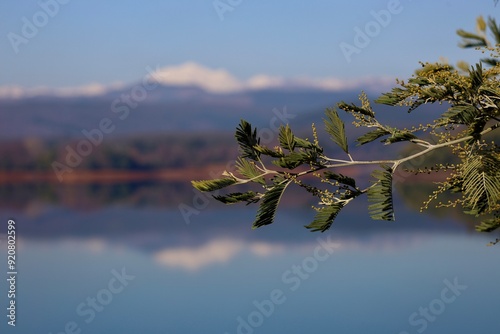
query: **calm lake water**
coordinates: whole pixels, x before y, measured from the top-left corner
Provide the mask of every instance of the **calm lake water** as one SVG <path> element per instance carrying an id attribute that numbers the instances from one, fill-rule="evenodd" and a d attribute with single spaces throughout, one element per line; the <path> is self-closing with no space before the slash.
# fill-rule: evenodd
<path id="1" fill-rule="evenodd" d="M 186 190 L 179 196 L 179 185 L 170 184 L 152 187 L 135 185 L 131 187 L 100 186 L 95 189 L 20 189 L 2 195 L 0 247 L 3 253 L 0 268 L 7 279 L 7 220 L 15 220 L 17 237 L 16 328 L 7 325 L 8 287 L 6 279 L 0 281 L 3 311 L 0 333 L 107 333 L 375 333 L 498 333 L 500 302 L 500 267 L 498 263 L 500 248 L 485 246 L 498 235 L 479 234 L 452 216 L 436 218 L 408 208 L 402 203 L 396 203 L 397 222 L 370 221 L 364 206 L 347 208 L 339 216 L 332 229 L 325 233 L 311 233 L 302 227 L 314 216 L 308 204 L 283 204 L 274 225 L 256 230 L 250 229 L 257 206 L 224 206 L 214 201 L 198 200 L 198 211 L 185 219 L 179 210 L 179 204 L 193 206 L 194 191 Z"/>

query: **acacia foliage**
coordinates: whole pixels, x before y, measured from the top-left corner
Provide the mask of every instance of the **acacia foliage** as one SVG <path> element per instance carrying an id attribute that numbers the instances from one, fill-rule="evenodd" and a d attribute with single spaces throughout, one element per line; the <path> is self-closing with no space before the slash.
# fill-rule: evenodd
<path id="1" fill-rule="evenodd" d="M 296 184 L 317 198 L 316 213 L 313 221 L 305 227 L 313 231 L 327 231 L 342 209 L 357 197 L 366 194 L 370 203 L 368 209 L 370 216 L 376 220 L 394 220 L 393 193 L 393 175 L 405 162 L 446 147 L 451 149 L 457 163 L 441 163 L 411 172 L 426 173 L 430 169 L 444 173 L 445 178 L 422 206 L 425 210 L 434 201 L 438 207 L 461 207 L 464 213 L 477 217 L 477 231 L 490 232 L 500 227 L 500 149 L 496 142 L 484 140 L 485 135 L 496 130 L 500 125 L 500 95 L 499 76 L 500 72 L 499 49 L 491 47 L 485 38 L 486 24 L 480 17 L 478 23 L 479 35 L 459 30 L 458 34 L 464 39 L 463 47 L 479 46 L 491 53 L 490 57 L 465 69 L 462 63 L 458 68 L 442 63 L 423 63 L 413 76 L 406 81 L 398 80 L 396 87 L 381 96 L 373 102 L 396 107 L 406 107 L 409 112 L 418 112 L 422 104 L 441 103 L 444 111 L 430 124 L 416 126 L 409 128 L 399 128 L 380 123 L 372 105 L 363 92 L 358 104 L 341 102 L 325 111 L 324 130 L 341 150 L 340 156 L 329 157 L 319 143 L 316 127 L 312 125 L 312 140 L 296 136 L 287 124 L 279 129 L 279 145 L 271 148 L 261 144 L 256 129 L 243 119 L 236 131 L 236 137 L 241 153 L 234 172 L 225 171 L 221 179 L 192 181 L 192 186 L 201 191 L 215 191 L 229 186 L 256 183 L 262 190 L 216 195 L 216 199 L 227 204 L 242 202 L 260 204 L 253 226 L 255 228 L 273 223 L 279 203 L 289 185 Z M 354 125 L 368 130 L 356 139 L 357 145 L 390 145 L 399 142 L 420 147 L 419 152 L 397 159 L 371 160 L 356 160 L 350 147 L 340 111 L 344 111 L 352 117 Z M 372 165 L 376 167 L 371 174 L 372 182 L 362 188 L 354 177 L 340 174 L 337 169 L 357 165 Z M 496 41 L 500 42 L 500 29 L 491 18 L 487 24 Z M 454 199 L 444 203 L 438 201 L 443 193 L 454 194 Z M 305 175 L 314 175 L 321 183 L 303 182 Z"/>

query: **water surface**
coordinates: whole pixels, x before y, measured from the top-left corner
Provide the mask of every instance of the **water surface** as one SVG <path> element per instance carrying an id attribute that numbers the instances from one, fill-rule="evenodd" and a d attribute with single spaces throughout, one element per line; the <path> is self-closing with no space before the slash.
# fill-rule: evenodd
<path id="1" fill-rule="evenodd" d="M 498 247 L 485 247 L 496 236 L 474 233 L 471 227 L 451 216 L 438 219 L 409 209 L 402 203 L 397 203 L 397 223 L 370 221 L 364 206 L 348 208 L 339 216 L 332 229 L 325 233 L 311 233 L 302 227 L 311 220 L 313 214 L 308 204 L 284 203 L 274 225 L 255 230 L 250 229 L 257 206 L 224 206 L 209 200 L 186 220 L 179 210 L 179 203 L 193 207 L 194 193 L 175 184 L 164 185 L 99 186 L 89 195 L 89 189 L 17 189 L 8 199 L 6 194 L 0 214 L 4 234 L 9 217 L 17 223 L 17 318 L 15 329 L 7 325 L 7 284 L 5 279 L 0 284 L 4 313 L 0 331 L 23 333 L 107 333 L 407 333 L 491 333 L 496 331 L 500 306 Z M 6 235 L 2 234 L 1 243 L 2 253 L 6 254 Z M 2 256 L 1 267 L 7 273 L 6 256 Z"/>

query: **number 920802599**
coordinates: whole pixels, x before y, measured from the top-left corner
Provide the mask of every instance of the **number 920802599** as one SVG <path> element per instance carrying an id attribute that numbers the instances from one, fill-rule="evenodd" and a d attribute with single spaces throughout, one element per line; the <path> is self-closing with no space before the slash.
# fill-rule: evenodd
<path id="1" fill-rule="evenodd" d="M 9 220 L 8 223 L 7 239 L 8 247 L 7 245 L 8 251 L 8 267 L 9 271 L 15 271 L 16 269 L 16 230 L 15 221 L 13 220 Z"/>

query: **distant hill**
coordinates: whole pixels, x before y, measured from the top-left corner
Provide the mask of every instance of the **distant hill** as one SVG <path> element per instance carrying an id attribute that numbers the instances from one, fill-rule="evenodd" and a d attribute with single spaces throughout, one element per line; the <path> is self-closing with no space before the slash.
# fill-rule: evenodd
<path id="1" fill-rule="evenodd" d="M 233 93 L 211 93 L 194 86 L 171 86 L 161 85 L 147 93 L 147 97 L 142 101 L 132 100 L 127 103 L 124 97 L 132 95 L 134 85 L 96 96 L 60 97 L 47 95 L 14 99 L 0 99 L 0 140 L 31 137 L 46 138 L 81 138 L 83 129 L 89 131 L 98 127 L 102 119 L 109 118 L 115 128 L 107 136 L 124 136 L 142 134 L 211 131 L 233 131 L 242 117 L 261 128 L 272 127 L 271 121 L 278 115 L 286 115 L 278 119 L 279 123 L 289 122 L 296 127 L 309 127 L 311 122 L 320 123 L 324 108 L 334 106 L 338 101 L 356 102 L 360 91 L 356 90 L 334 91 L 309 88 L 291 88 L 250 90 Z M 386 119 L 393 121 L 404 121 L 408 116 L 405 111 L 397 112 L 391 110 Z M 432 118 L 416 111 L 416 117 L 421 121 Z M 443 106 L 438 106 L 439 112 L 443 111 Z M 433 117 L 436 109 L 431 107 Z"/>
<path id="2" fill-rule="evenodd" d="M 60 163 L 77 171 L 107 171 L 114 170 L 143 172 L 189 168 L 194 169 L 209 165 L 225 165 L 236 158 L 237 146 L 233 133 L 242 118 L 256 126 L 262 143 L 272 146 L 276 143 L 279 126 L 289 123 L 298 136 L 311 138 L 311 122 L 321 129 L 324 109 L 341 101 L 356 102 L 360 92 L 352 89 L 331 91 L 323 88 L 287 87 L 243 90 L 227 93 L 211 92 L 196 86 L 159 85 L 153 89 L 141 92 L 137 84 L 95 95 L 64 97 L 49 93 L 15 98 L 1 98 L 0 104 L 0 171 L 28 173 L 30 178 L 45 182 L 49 176 L 54 178 L 54 162 Z M 378 105 L 374 108 L 380 120 L 394 126 L 405 126 L 428 122 L 444 111 L 446 107 L 432 105 L 408 114 L 404 108 L 393 108 Z M 390 151 L 386 147 L 376 146 L 356 148 L 353 155 L 359 159 L 386 158 L 394 156 L 401 146 L 396 143 Z M 347 131 L 351 147 L 355 147 L 354 139 L 367 130 L 352 127 L 350 115 L 340 114 L 345 118 Z M 319 130 L 321 144 L 329 155 L 338 150 L 324 132 Z M 0 182 L 25 179 L 25 175 L 15 177 L 10 174 L 1 174 Z M 71 150 L 80 152 L 77 164 L 71 164 L 68 159 Z"/>

